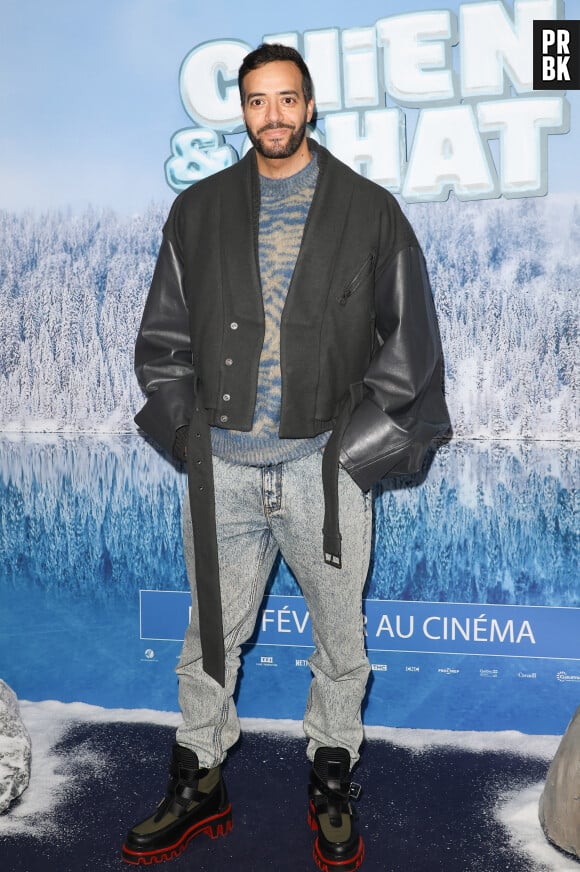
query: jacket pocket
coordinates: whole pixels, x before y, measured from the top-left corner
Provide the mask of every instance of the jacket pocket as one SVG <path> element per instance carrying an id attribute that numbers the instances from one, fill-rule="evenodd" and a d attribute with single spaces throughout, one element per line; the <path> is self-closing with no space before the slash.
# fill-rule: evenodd
<path id="1" fill-rule="evenodd" d="M 345 287 L 341 295 L 336 298 L 340 305 L 346 305 L 350 297 L 355 294 L 366 276 L 371 273 L 375 262 L 375 252 L 371 251 L 367 256 L 362 264 L 358 269 L 354 276 Z"/>

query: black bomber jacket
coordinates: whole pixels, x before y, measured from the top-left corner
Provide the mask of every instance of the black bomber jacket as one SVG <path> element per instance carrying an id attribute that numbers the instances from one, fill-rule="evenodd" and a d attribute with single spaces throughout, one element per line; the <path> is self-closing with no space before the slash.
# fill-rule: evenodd
<path id="1" fill-rule="evenodd" d="M 432 440 L 448 431 L 450 423 L 443 393 L 443 361 L 435 311 L 423 256 L 414 233 L 393 195 L 352 171 L 314 141 L 308 140 L 320 163 L 318 179 L 281 320 L 280 347 L 282 380 L 280 438 L 307 438 L 332 429 L 323 464 L 326 506 L 324 551 L 328 563 L 341 567 L 336 484 L 338 460 L 364 491 L 386 475 L 418 472 Z M 135 370 L 148 401 L 134 419 L 141 428 L 167 451 L 173 452 L 177 430 L 189 424 L 188 458 L 189 488 L 193 519 L 204 668 L 223 683 L 223 646 L 215 617 L 221 615 L 215 535 L 205 535 L 215 528 L 208 425 L 248 431 L 252 426 L 265 324 L 258 261 L 259 179 L 253 149 L 237 164 L 195 184 L 177 197 L 169 214 L 135 349 Z"/>
<path id="2" fill-rule="evenodd" d="M 279 437 L 307 438 L 334 428 L 342 403 L 354 384 L 364 386 L 342 438 L 340 462 L 364 490 L 388 474 L 417 472 L 431 441 L 450 427 L 442 386 L 442 356 L 436 317 L 423 256 L 411 227 L 391 194 L 348 168 L 317 143 L 308 140 L 319 159 L 319 177 L 281 321 L 282 402 Z M 253 150 L 236 165 L 195 184 L 177 197 L 164 228 L 162 244 L 136 344 L 135 361 L 137 379 L 149 398 L 135 421 L 164 448 L 172 452 L 177 429 L 189 423 L 195 383 L 200 385 L 202 401 L 211 425 L 246 431 L 251 429 L 255 404 L 259 361 L 264 337 L 264 317 L 258 262 L 259 181 Z"/>

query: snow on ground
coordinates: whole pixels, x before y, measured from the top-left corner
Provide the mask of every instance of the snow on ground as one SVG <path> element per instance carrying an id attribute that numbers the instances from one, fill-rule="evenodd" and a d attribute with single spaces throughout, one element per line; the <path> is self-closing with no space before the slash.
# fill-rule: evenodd
<path id="1" fill-rule="evenodd" d="M 148 723 L 176 727 L 181 717 L 178 713 L 144 710 L 106 709 L 81 703 L 68 704 L 49 700 L 41 702 L 19 701 L 20 712 L 32 740 L 33 755 L 30 786 L 8 814 L 0 816 L 0 836 L 19 835 L 49 835 L 53 827 L 54 811 L 74 788 L 75 778 L 98 772 L 103 763 L 97 754 L 84 747 L 79 748 L 74 760 L 74 769 L 54 750 L 72 723 Z M 557 736 L 532 736 L 510 731 L 493 733 L 398 729 L 383 727 L 368 727 L 365 732 L 370 741 L 383 741 L 421 753 L 428 753 L 430 749 L 444 747 L 461 749 L 478 753 L 503 752 L 550 761 L 554 755 L 561 739 Z M 532 862 L 551 872 L 578 872 L 578 863 L 557 851 L 546 841 L 538 821 L 538 802 L 544 785 L 538 784 L 504 795 L 494 812 L 499 822 L 509 830 L 515 849 L 527 854 Z M 301 721 L 242 719 L 242 727 L 245 731 L 303 737 Z"/>
<path id="2" fill-rule="evenodd" d="M 510 833 L 513 844 L 520 851 L 526 854 L 537 863 L 542 863 L 544 868 L 558 872 L 578 872 L 580 867 L 577 861 L 562 854 L 552 847 L 545 838 L 538 821 L 538 804 L 544 785 L 540 783 L 506 795 L 496 812 L 498 820 L 507 828 Z"/>
<path id="3" fill-rule="evenodd" d="M 32 757 L 31 776 L 28 789 L 6 815 L 0 816 L 0 836 L 22 834 L 50 835 L 54 826 L 52 812 L 73 788 L 74 778 L 79 774 L 96 773 L 103 763 L 98 755 L 82 747 L 75 756 L 74 771 L 63 762 L 63 758 L 54 750 L 71 723 L 138 722 L 177 725 L 180 716 L 174 713 L 139 710 L 110 710 L 81 703 L 67 704 L 51 700 L 33 703 L 19 700 L 20 714 L 32 740 Z"/>

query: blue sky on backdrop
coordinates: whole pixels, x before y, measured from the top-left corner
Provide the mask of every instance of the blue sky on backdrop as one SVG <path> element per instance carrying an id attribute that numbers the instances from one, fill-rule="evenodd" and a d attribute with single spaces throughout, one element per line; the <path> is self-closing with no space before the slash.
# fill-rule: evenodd
<path id="1" fill-rule="evenodd" d="M 410 0 L 406 3 L 396 0 L 294 0 L 286 4 L 242 2 L 238 0 L 100 0 L 3 0 L 0 21 L 0 207 L 13 211 L 66 207 L 81 208 L 89 203 L 125 211 L 139 211 L 152 201 L 172 201 L 174 194 L 165 182 L 164 166 L 173 132 L 191 123 L 180 101 L 178 78 L 181 63 L 191 48 L 207 40 L 231 38 L 257 45 L 264 34 L 338 26 L 345 27 L 373 25 L 378 18 L 409 12 L 442 8 L 457 12 L 458 3 L 453 0 Z M 549 137 L 549 191 L 580 191 L 580 92 L 568 92 L 571 109 L 571 133 Z M 580 0 L 566 0 L 566 18 L 580 19 Z"/>

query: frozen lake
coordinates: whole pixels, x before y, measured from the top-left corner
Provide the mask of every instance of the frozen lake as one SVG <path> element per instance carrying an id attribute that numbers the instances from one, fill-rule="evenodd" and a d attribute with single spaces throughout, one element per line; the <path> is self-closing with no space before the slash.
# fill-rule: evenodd
<path id="1" fill-rule="evenodd" d="M 440 450 L 425 481 L 385 489 L 376 498 L 375 556 L 367 590 L 368 644 L 374 672 L 365 714 L 366 723 L 442 729 L 513 729 L 542 733 L 561 733 L 578 701 L 580 680 L 580 604 L 573 504 L 578 452 L 568 443 L 454 442 Z M 139 591 L 188 591 L 181 555 L 180 504 L 186 478 L 138 436 L 18 436 L 0 438 L 0 673 L 22 698 L 80 701 L 113 707 L 175 708 L 176 684 L 173 669 L 179 649 L 179 635 L 142 633 Z M 309 677 L 307 636 L 283 635 L 289 625 L 278 622 L 278 637 L 270 626 L 246 651 L 240 709 L 247 716 L 300 718 Z M 282 562 L 273 580 L 269 615 L 301 593 Z M 412 620 L 426 632 L 411 634 Z M 303 627 L 304 614 L 294 622 Z"/>

